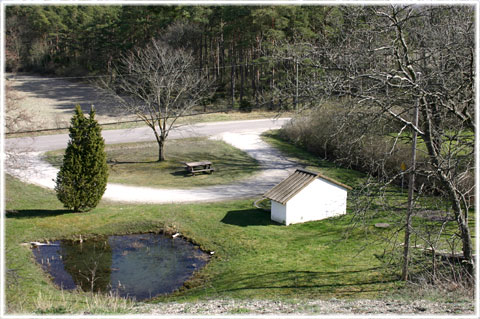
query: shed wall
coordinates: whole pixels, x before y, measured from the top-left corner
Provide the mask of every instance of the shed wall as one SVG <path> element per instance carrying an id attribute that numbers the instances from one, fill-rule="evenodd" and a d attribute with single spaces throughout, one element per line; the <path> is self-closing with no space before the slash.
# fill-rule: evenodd
<path id="1" fill-rule="evenodd" d="M 297 223 L 301 223 L 309 221 L 318 220 L 344 214 L 346 213 L 347 190 L 340 186 L 322 179 L 316 179 L 286 203 L 286 224 Z"/>
<path id="2" fill-rule="evenodd" d="M 287 224 L 286 205 L 282 205 L 282 204 L 272 200 L 271 203 L 271 220 L 278 222 L 278 223 Z"/>

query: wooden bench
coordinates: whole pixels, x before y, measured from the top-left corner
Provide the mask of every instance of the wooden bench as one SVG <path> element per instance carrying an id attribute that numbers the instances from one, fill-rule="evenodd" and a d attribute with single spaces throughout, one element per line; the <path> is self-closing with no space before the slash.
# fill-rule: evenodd
<path id="1" fill-rule="evenodd" d="M 188 173 L 191 173 L 194 177 L 196 173 L 205 172 L 209 173 L 210 174 L 214 172 L 214 168 L 212 167 L 212 163 L 209 161 L 202 161 L 198 162 L 184 162 L 185 167 Z"/>

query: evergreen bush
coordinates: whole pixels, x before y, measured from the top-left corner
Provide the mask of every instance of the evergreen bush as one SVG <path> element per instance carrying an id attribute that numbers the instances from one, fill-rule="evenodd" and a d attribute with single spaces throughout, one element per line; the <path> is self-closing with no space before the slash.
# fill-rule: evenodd
<path id="1" fill-rule="evenodd" d="M 250 101 L 246 100 L 247 99 L 242 99 L 240 102 L 239 111 L 242 112 L 247 113 L 251 112 L 253 107 Z"/>
<path id="2" fill-rule="evenodd" d="M 106 161 L 106 154 L 104 148 L 104 141 L 101 135 L 101 128 L 95 119 L 95 112 L 92 106 L 90 111 L 89 118 L 85 117 L 79 105 L 76 105 L 75 114 L 71 120 L 71 126 L 69 130 L 70 139 L 64 156 L 63 163 L 57 176 L 55 190 L 57 194 L 57 198 L 63 203 L 66 208 L 71 209 L 77 212 L 84 211 L 88 211 L 96 207 L 105 192 L 108 174 L 108 167 Z"/>

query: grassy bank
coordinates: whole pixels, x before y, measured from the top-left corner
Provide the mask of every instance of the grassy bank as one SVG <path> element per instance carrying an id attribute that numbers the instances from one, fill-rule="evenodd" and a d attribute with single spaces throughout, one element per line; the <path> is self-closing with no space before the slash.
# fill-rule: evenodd
<path id="1" fill-rule="evenodd" d="M 30 249 L 20 243 L 68 238 L 91 237 L 104 235 L 169 231 L 178 231 L 204 249 L 216 252 L 209 264 L 185 285 L 190 289 L 183 289 L 169 296 L 160 296 L 152 301 L 191 301 L 224 298 L 286 300 L 295 299 L 352 298 L 380 298 L 397 294 L 403 283 L 399 282 L 397 268 L 386 268 L 379 258 L 384 251 L 384 238 L 402 236 L 391 229 L 374 228 L 374 223 L 391 221 L 392 212 L 380 212 L 375 219 L 365 220 L 361 227 L 351 227 L 359 221 L 353 213 L 355 203 L 350 198 L 347 215 L 309 223 L 285 226 L 271 222 L 269 212 L 252 208 L 253 199 L 212 203 L 172 205 L 131 205 L 102 201 L 98 207 L 87 213 L 73 213 L 64 210 L 52 191 L 25 184 L 6 176 L 6 265 L 8 269 L 6 298 L 8 312 L 67 313 L 135 313 L 135 304 L 111 297 L 97 296 L 82 292 L 60 292 L 34 262 Z M 301 164 L 355 187 L 360 185 L 365 176 L 357 172 L 338 168 L 282 141 L 273 133 L 264 138 Z M 395 200 L 401 202 L 406 195 L 392 189 Z"/>
<path id="2" fill-rule="evenodd" d="M 244 152 L 222 141 L 205 138 L 189 138 L 168 141 L 165 150 L 167 159 L 162 162 L 157 162 L 158 156 L 158 146 L 155 142 L 147 143 L 137 143 L 110 145 L 106 145 L 107 159 L 109 166 L 109 182 L 132 185 L 171 188 L 189 188 L 230 183 L 248 176 L 257 171 L 259 163 Z M 205 160 L 211 161 L 216 171 L 212 174 L 201 174 L 194 176 L 186 173 L 183 162 L 195 162 Z M 46 153 L 47 160 L 56 167 L 60 166 L 63 160 L 63 149 Z"/>
<path id="3" fill-rule="evenodd" d="M 358 171 L 339 167 L 331 162 L 324 160 L 318 156 L 314 155 L 303 149 L 291 144 L 281 138 L 278 130 L 266 132 L 262 136 L 263 140 L 281 151 L 288 158 L 300 164 L 298 166 L 303 166 L 307 169 L 319 172 L 326 176 L 337 180 L 352 187 L 358 186 L 362 184 L 366 175 Z"/>

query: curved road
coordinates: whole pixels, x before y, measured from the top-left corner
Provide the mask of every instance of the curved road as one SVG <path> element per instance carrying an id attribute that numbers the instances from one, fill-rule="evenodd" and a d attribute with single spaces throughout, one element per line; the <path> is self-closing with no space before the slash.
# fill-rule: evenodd
<path id="1" fill-rule="evenodd" d="M 251 197 L 260 195 L 287 176 L 296 168 L 297 164 L 288 160 L 279 152 L 261 140 L 260 134 L 265 131 L 279 128 L 290 120 L 286 118 L 277 119 L 255 120 L 207 123 L 178 127 L 171 131 L 169 138 L 172 139 L 199 136 L 206 136 L 221 139 L 246 152 L 251 156 L 259 161 L 261 170 L 258 174 L 233 184 L 206 187 L 191 189 L 164 189 L 113 184 L 109 183 L 103 198 L 116 201 L 142 203 L 161 203 L 184 202 L 216 201 L 220 200 Z M 50 188 L 54 188 L 54 180 L 58 170 L 42 160 L 43 152 L 67 147 L 68 134 L 60 135 L 51 135 L 28 138 L 13 138 L 5 140 L 5 149 L 7 156 L 5 163 L 6 172 L 24 181 Z M 152 141 L 154 137 L 149 128 L 136 128 L 132 129 L 103 131 L 103 135 L 107 144 Z"/>

